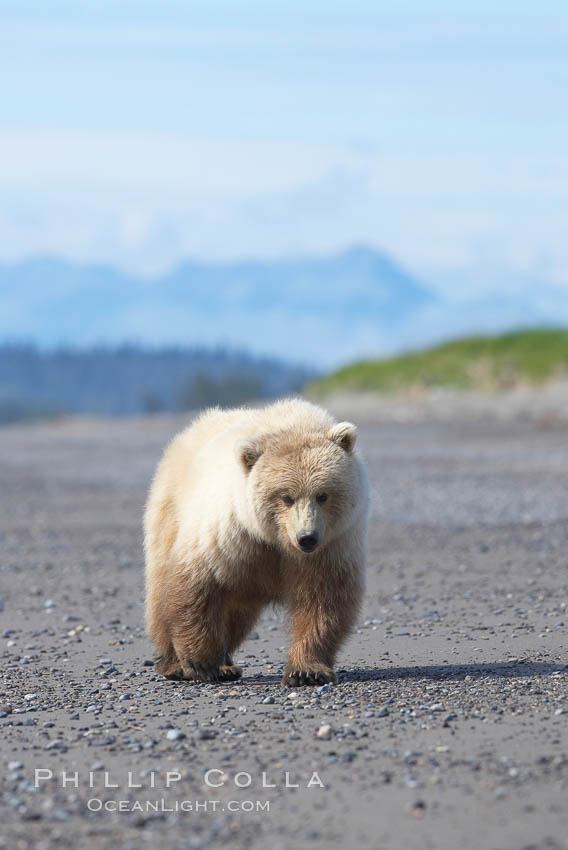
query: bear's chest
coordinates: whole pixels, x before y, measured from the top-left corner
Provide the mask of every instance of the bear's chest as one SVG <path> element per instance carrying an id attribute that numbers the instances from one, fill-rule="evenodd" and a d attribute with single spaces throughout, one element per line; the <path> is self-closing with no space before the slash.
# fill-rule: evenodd
<path id="1" fill-rule="evenodd" d="M 223 570 L 222 580 L 225 587 L 230 589 L 235 599 L 246 604 L 265 604 L 280 599 L 282 590 L 282 574 L 281 555 L 277 549 L 255 540 L 245 533 L 233 538 L 230 546 L 224 545 Z"/>

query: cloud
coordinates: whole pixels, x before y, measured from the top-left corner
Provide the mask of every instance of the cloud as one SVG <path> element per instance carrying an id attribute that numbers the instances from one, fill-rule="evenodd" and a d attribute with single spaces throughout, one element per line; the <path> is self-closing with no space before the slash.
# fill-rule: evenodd
<path id="1" fill-rule="evenodd" d="M 2 8 L 1 47 L 5 73 L 0 76 L 3 130 L 0 134 L 0 260 L 47 252 L 82 260 L 106 261 L 150 274 L 190 256 L 214 258 L 337 251 L 351 242 L 365 242 L 388 249 L 443 290 L 442 270 L 477 268 L 526 272 L 543 264 L 555 281 L 568 280 L 568 248 L 564 225 L 568 186 L 567 124 L 565 95 L 568 18 L 559 0 L 539 6 L 505 0 L 501 3 L 404 0 L 395 4 L 356 0 L 351 4 L 280 2 L 206 3 L 95 0 L 9 1 Z"/>
<path id="2" fill-rule="evenodd" d="M 451 292 L 461 274 L 463 288 L 487 287 L 511 273 L 524 280 L 528 273 L 560 284 L 568 280 L 568 250 L 562 213 L 568 193 L 568 154 L 554 156 L 484 155 L 475 152 L 418 154 L 383 152 L 377 147 L 202 139 L 176 134 L 68 131 L 37 132 L 20 130 L 0 135 L 0 259 L 13 260 L 35 254 L 54 254 L 80 261 L 108 262 L 147 275 L 161 272 L 186 258 L 227 259 L 335 252 L 355 242 L 387 249 L 438 289 Z"/>

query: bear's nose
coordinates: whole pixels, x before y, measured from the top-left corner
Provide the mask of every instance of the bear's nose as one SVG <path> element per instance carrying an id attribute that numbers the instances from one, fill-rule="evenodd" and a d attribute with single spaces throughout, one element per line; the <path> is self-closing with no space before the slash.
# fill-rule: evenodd
<path id="1" fill-rule="evenodd" d="M 312 552 L 316 547 L 318 543 L 319 539 L 319 535 L 315 532 L 308 533 L 304 532 L 300 532 L 297 536 L 297 540 L 299 547 L 305 552 Z"/>

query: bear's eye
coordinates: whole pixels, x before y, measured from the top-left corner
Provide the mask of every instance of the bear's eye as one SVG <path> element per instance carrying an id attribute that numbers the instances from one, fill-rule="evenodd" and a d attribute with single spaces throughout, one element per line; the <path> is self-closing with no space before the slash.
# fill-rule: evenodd
<path id="1" fill-rule="evenodd" d="M 316 497 L 316 501 L 321 504 L 327 501 L 328 497 L 328 493 L 321 493 Z"/>
<path id="2" fill-rule="evenodd" d="M 294 504 L 294 499 L 288 495 L 284 495 L 282 498 L 282 502 L 283 501 L 285 505 L 290 506 Z"/>

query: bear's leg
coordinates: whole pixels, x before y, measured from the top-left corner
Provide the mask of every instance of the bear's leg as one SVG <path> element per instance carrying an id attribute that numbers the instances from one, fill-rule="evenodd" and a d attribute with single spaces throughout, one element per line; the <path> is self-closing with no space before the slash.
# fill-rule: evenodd
<path id="1" fill-rule="evenodd" d="M 226 621 L 226 628 L 227 650 L 225 656 L 224 663 L 220 668 L 221 675 L 222 679 L 230 680 L 239 678 L 242 674 L 242 669 L 233 662 L 232 654 L 244 640 L 256 621 L 260 612 L 260 605 L 248 608 L 242 608 L 229 610 Z"/>
<path id="2" fill-rule="evenodd" d="M 207 682 L 217 682 L 224 678 L 219 668 L 224 664 L 227 648 L 226 622 L 227 593 L 212 577 L 196 568 L 172 564 L 170 579 L 165 590 L 167 599 L 164 607 L 167 612 L 168 630 L 176 660 L 164 674 L 172 678 L 179 678 Z M 165 661 L 155 668 L 160 673 L 165 665 Z"/>
<path id="3" fill-rule="evenodd" d="M 153 582 L 148 591 L 146 602 L 146 609 L 147 631 L 157 651 L 157 656 L 154 667 L 158 674 L 179 679 L 181 673 L 179 661 L 171 639 L 171 633 L 167 610 L 167 593 L 163 584 Z"/>
<path id="4" fill-rule="evenodd" d="M 337 572 L 321 570 L 322 580 L 318 581 L 312 573 L 297 582 L 289 604 L 291 616 L 291 643 L 281 684 L 295 687 L 299 685 L 317 685 L 337 681 L 333 668 L 338 649 L 352 627 L 359 610 L 362 594 L 362 585 L 359 569 Z"/>
<path id="5" fill-rule="evenodd" d="M 183 618 L 176 620 L 172 628 L 172 636 L 174 649 L 181 669 L 181 678 L 197 681 L 215 682 L 220 680 L 220 667 L 223 663 L 225 658 L 225 637 L 219 623 L 214 620 L 212 606 L 195 605 L 188 607 Z"/>

